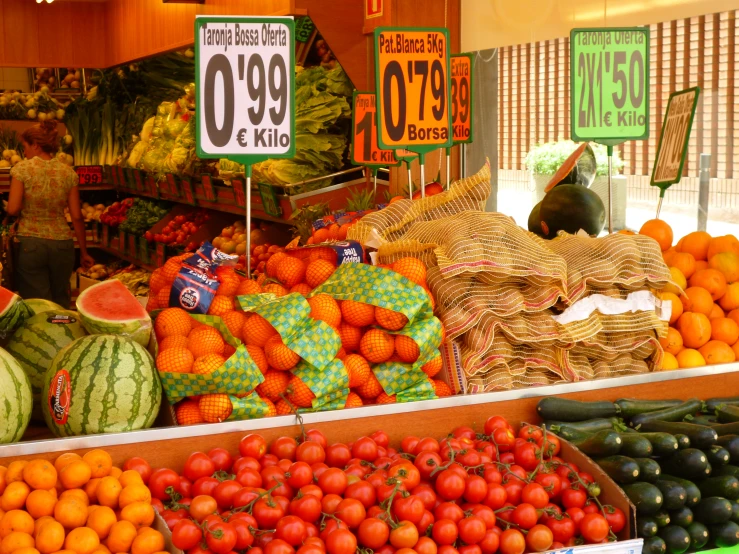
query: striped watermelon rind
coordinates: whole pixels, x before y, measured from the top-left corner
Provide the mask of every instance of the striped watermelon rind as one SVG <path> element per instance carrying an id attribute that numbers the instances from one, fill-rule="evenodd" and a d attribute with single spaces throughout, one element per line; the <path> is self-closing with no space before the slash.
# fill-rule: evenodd
<path id="1" fill-rule="evenodd" d="M 152 327 L 151 318 L 135 297 L 120 280 L 111 279 L 94 285 L 84 290 L 77 299 L 76 304 L 83 324 L 89 334 L 108 334 L 121 335 L 129 337 L 145 347 L 149 344 Z M 127 313 L 129 318 L 121 317 Z"/>
<path id="2" fill-rule="evenodd" d="M 54 311 L 63 310 L 63 307 L 49 300 L 43 299 L 24 299 L 25 303 L 33 313 L 33 315 L 49 311 Z"/>
<path id="3" fill-rule="evenodd" d="M 5 301 L 5 307 L 0 313 L 0 338 L 4 338 L 12 334 L 27 319 L 33 315 L 32 311 L 24 301 L 17 295 L 0 286 L 0 302 Z"/>
<path id="4" fill-rule="evenodd" d="M 15 442 L 21 439 L 30 421 L 33 401 L 30 381 L 21 367 L 7 351 L 0 347 L 0 444 Z"/>
<path id="5" fill-rule="evenodd" d="M 45 375 L 42 397 L 44 403 L 43 412 L 48 428 L 59 437 L 128 431 L 151 427 L 158 413 L 162 394 L 161 383 L 152 357 L 144 347 L 130 338 L 117 335 L 89 335 L 76 340 L 65 347 L 57 354 Z M 60 369 L 69 372 L 71 392 L 67 423 L 57 425 L 50 412 L 48 400 L 51 381 Z"/>

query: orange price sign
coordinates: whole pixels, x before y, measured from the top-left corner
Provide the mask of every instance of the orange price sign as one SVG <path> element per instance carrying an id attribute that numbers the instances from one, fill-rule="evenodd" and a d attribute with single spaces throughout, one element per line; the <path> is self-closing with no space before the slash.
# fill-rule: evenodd
<path id="1" fill-rule="evenodd" d="M 380 147 L 392 149 L 404 148 L 422 154 L 439 148 L 452 146 L 450 98 L 449 55 L 449 34 L 446 28 L 395 28 L 383 27 L 375 30 L 375 50 L 378 134 Z"/>
<path id="2" fill-rule="evenodd" d="M 351 154 L 352 163 L 369 167 L 397 166 L 400 162 L 396 159 L 392 150 L 384 150 L 379 147 L 377 130 L 376 107 L 376 94 L 368 92 L 359 92 L 355 91 L 353 97 L 353 105 L 352 124 L 353 134 Z"/>
<path id="3" fill-rule="evenodd" d="M 471 54 L 459 54 L 451 57 L 451 94 L 452 128 L 453 139 L 455 144 L 473 142 L 473 129 L 472 104 L 473 96 L 472 77 L 473 63 Z"/>

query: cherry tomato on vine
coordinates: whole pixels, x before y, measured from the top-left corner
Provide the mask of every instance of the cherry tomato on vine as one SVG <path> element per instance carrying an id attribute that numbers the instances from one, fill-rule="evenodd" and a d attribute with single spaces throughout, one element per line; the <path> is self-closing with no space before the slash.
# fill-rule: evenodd
<path id="1" fill-rule="evenodd" d="M 208 452 L 208 456 L 214 463 L 216 471 L 230 471 L 233 465 L 233 459 L 230 453 L 226 449 L 220 448 L 214 448 Z"/>
<path id="2" fill-rule="evenodd" d="M 288 459 L 294 462 L 298 444 L 294 438 L 283 436 L 274 440 L 270 446 L 269 453 L 280 459 Z"/>
<path id="3" fill-rule="evenodd" d="M 533 552 L 543 552 L 550 549 L 553 542 L 553 532 L 545 525 L 538 524 L 531 528 L 526 536 L 526 543 L 529 549 Z"/>
<path id="4" fill-rule="evenodd" d="M 543 509 L 549 502 L 549 495 L 539 483 L 529 483 L 523 488 L 521 496 L 522 501 L 530 504 L 537 509 Z"/>
<path id="5" fill-rule="evenodd" d="M 546 521 L 546 525 L 552 532 L 553 536 L 553 540 L 564 544 L 576 534 L 576 524 L 570 517 L 565 516 L 560 519 L 552 518 L 548 518 Z"/>
<path id="6" fill-rule="evenodd" d="M 591 543 L 599 543 L 603 541 L 608 537 L 609 529 L 608 523 L 605 517 L 600 514 L 593 513 L 591 514 L 586 514 L 580 522 L 579 529 L 586 542 Z"/>
<path id="7" fill-rule="evenodd" d="M 250 529 L 250 522 L 244 519 L 236 518 L 232 518 L 229 522 L 235 531 L 237 538 L 234 550 L 239 551 L 244 550 L 253 544 L 254 540 L 254 537 Z"/>
<path id="8" fill-rule="evenodd" d="M 302 544 L 307 537 L 307 531 L 305 523 L 301 518 L 293 515 L 289 515 L 280 519 L 276 526 L 275 535 L 275 539 L 282 539 L 290 545 L 294 547 Z"/>
<path id="9" fill-rule="evenodd" d="M 464 518 L 457 523 L 459 538 L 464 542 L 468 544 L 475 544 L 481 541 L 484 537 L 487 530 L 485 523 L 482 518 L 473 515 Z"/>
<path id="10" fill-rule="evenodd" d="M 207 529 L 205 535 L 206 542 L 210 551 L 216 554 L 228 554 L 234 547 L 237 540 L 237 536 L 233 527 L 230 523 L 222 522 L 215 522 L 217 523 L 207 525 Z"/>
<path id="11" fill-rule="evenodd" d="M 386 522 L 377 518 L 367 518 L 360 523 L 357 535 L 359 544 L 363 546 L 374 550 L 378 549 L 387 543 L 390 533 L 390 528 Z"/>
<path id="12" fill-rule="evenodd" d="M 438 474 L 437 477 L 435 486 L 438 496 L 446 500 L 457 500 L 462 496 L 465 490 L 465 478 L 461 476 L 452 469 L 446 469 Z"/>
<path id="13" fill-rule="evenodd" d="M 330 533 L 325 541 L 328 554 L 355 554 L 357 547 L 357 539 L 350 531 L 343 529 L 337 529 Z"/>
<path id="14" fill-rule="evenodd" d="M 535 482 L 541 485 L 547 493 L 550 499 L 557 497 L 561 493 L 562 483 L 561 478 L 555 473 L 538 473 L 535 478 Z"/>
<path id="15" fill-rule="evenodd" d="M 543 432 L 541 428 L 529 425 L 525 425 L 519 430 L 518 437 L 528 440 L 532 440 L 536 441 L 543 436 Z"/>
<path id="16" fill-rule="evenodd" d="M 626 518 L 624 512 L 619 508 L 611 506 L 604 506 L 605 515 L 606 519 L 613 533 L 619 533 L 625 526 L 626 522 Z"/>
<path id="17" fill-rule="evenodd" d="M 216 501 L 213 497 L 205 495 L 199 495 L 192 499 L 189 509 L 191 517 L 196 521 L 201 522 L 207 517 L 217 512 L 218 506 Z"/>
<path id="18" fill-rule="evenodd" d="M 152 468 L 146 460 L 140 457 L 132 457 L 124 462 L 123 471 L 134 470 L 141 476 L 143 483 L 148 485 L 149 480 L 152 474 Z"/>
<path id="19" fill-rule="evenodd" d="M 526 547 L 526 543 L 524 535 L 518 529 L 508 529 L 501 534 L 499 538 L 499 550 L 500 554 L 522 554 Z"/>
<path id="20" fill-rule="evenodd" d="M 172 529 L 172 540 L 174 545 L 181 550 L 189 550 L 199 544 L 202 538 L 202 531 L 198 525 L 189 519 L 182 519 L 176 523 Z"/>
<path id="21" fill-rule="evenodd" d="M 402 548 L 412 548 L 418 541 L 418 531 L 416 526 L 412 522 L 403 520 L 399 522 L 397 526 L 390 531 L 389 543 L 397 549 Z"/>
<path id="22" fill-rule="evenodd" d="M 150 490 L 152 497 L 164 501 L 170 501 L 170 495 L 168 491 L 175 492 L 180 484 L 180 475 L 173 470 L 165 468 L 161 468 L 150 474 L 149 482 L 148 486 Z"/>
<path id="23" fill-rule="evenodd" d="M 290 514 L 294 515 L 309 523 L 314 523 L 320 518 L 322 510 L 322 500 L 311 494 L 307 494 L 294 499 L 290 502 L 289 509 Z"/>
<path id="24" fill-rule="evenodd" d="M 482 502 L 488 494 L 488 485 L 484 479 L 478 475 L 471 475 L 466 478 L 465 484 L 464 499 L 468 502 L 475 504 Z"/>
<path id="25" fill-rule="evenodd" d="M 522 529 L 530 529 L 538 522 L 538 514 L 535 508 L 531 504 L 523 503 L 516 506 L 511 515 L 511 521 Z"/>
<path id="26" fill-rule="evenodd" d="M 567 509 L 575 507 L 579 508 L 583 508 L 587 499 L 587 495 L 584 490 L 577 488 L 571 488 L 564 490 L 561 494 L 561 500 L 563 507 Z"/>
<path id="27" fill-rule="evenodd" d="M 194 482 L 201 477 L 211 476 L 215 471 L 215 465 L 211 459 L 204 453 L 200 452 L 194 452 L 187 459 L 184 466 L 183 475 L 190 480 Z"/>
<path id="28" fill-rule="evenodd" d="M 506 419 L 501 416 L 492 416 L 485 421 L 484 428 L 484 433 L 487 435 L 491 435 L 495 429 L 510 429 L 510 425 Z"/>

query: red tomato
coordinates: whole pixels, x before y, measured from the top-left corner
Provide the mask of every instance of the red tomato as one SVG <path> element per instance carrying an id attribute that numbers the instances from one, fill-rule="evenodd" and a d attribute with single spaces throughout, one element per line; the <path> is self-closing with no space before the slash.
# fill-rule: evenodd
<path id="1" fill-rule="evenodd" d="M 588 499 L 583 507 L 583 510 L 585 514 L 594 513 L 600 513 L 600 510 L 598 506 L 595 502 L 590 499 Z"/>
<path id="2" fill-rule="evenodd" d="M 225 509 L 230 508 L 233 504 L 233 500 L 236 493 L 242 488 L 241 484 L 234 480 L 225 480 L 218 484 L 214 491 L 213 496 L 221 509 Z"/>
<path id="3" fill-rule="evenodd" d="M 460 439 L 465 438 L 471 440 L 475 440 L 476 436 L 475 430 L 470 427 L 466 426 L 462 426 L 455 428 L 452 432 L 452 434 L 455 438 Z"/>
<path id="4" fill-rule="evenodd" d="M 322 448 L 326 449 L 328 442 L 324 434 L 319 430 L 315 429 L 311 429 L 306 431 L 305 436 L 305 441 L 312 441 L 318 443 Z"/>
<path id="5" fill-rule="evenodd" d="M 217 512 L 218 505 L 216 501 L 213 497 L 205 495 L 200 495 L 193 498 L 190 504 L 189 511 L 191 516 L 194 520 L 199 522 L 204 520 L 208 516 Z"/>
<path id="6" fill-rule="evenodd" d="M 184 466 L 183 475 L 190 480 L 194 482 L 201 477 L 211 476 L 215 471 L 215 465 L 211 459 L 204 453 L 200 452 L 194 452 L 187 459 Z"/>
<path id="7" fill-rule="evenodd" d="M 565 516 L 560 519 L 558 519 L 551 517 L 547 519 L 546 526 L 553 532 L 553 540 L 564 544 L 576 534 L 576 526 L 574 522 L 570 517 Z"/>
<path id="8" fill-rule="evenodd" d="M 375 550 L 386 544 L 389 538 L 390 528 L 386 522 L 377 518 L 367 518 L 360 523 L 357 535 L 359 544 L 365 547 Z"/>
<path id="9" fill-rule="evenodd" d="M 429 510 L 425 510 L 420 520 L 416 525 L 419 532 L 419 536 L 425 535 L 430 527 L 435 521 L 433 514 Z"/>
<path id="10" fill-rule="evenodd" d="M 377 445 L 373 439 L 366 437 L 361 437 L 355 441 L 352 447 L 352 456 L 359 459 L 372 462 L 378 457 L 378 450 Z"/>
<path id="11" fill-rule="evenodd" d="M 515 442 L 515 436 L 512 431 L 508 428 L 496 428 L 493 433 L 493 441 L 497 446 L 498 450 L 501 452 L 506 452 L 510 450 L 513 446 Z"/>
<path id="12" fill-rule="evenodd" d="M 424 504 L 426 510 L 431 510 L 436 506 L 437 496 L 432 486 L 426 483 L 422 483 L 416 487 L 410 492 L 420 498 Z"/>
<path id="13" fill-rule="evenodd" d="M 418 541 L 418 531 L 416 527 L 413 523 L 404 520 L 399 522 L 397 526 L 391 530 L 389 540 L 390 544 L 397 549 L 404 548 L 412 548 Z"/>
<path id="14" fill-rule="evenodd" d="M 230 523 L 222 522 L 217 522 L 213 524 L 208 523 L 205 535 L 206 542 L 210 551 L 216 554 L 228 554 L 234 547 L 237 540 L 236 532 Z"/>
<path id="15" fill-rule="evenodd" d="M 356 529 L 366 516 L 366 511 L 364 505 L 358 500 L 350 498 L 341 500 L 333 514 L 346 524 L 349 529 Z"/>
<path id="16" fill-rule="evenodd" d="M 198 479 L 193 483 L 191 488 L 193 496 L 203 495 L 207 495 L 212 496 L 216 488 L 220 483 L 215 477 L 206 476 Z"/>
<path id="17" fill-rule="evenodd" d="M 440 447 L 439 443 L 436 439 L 429 437 L 421 438 L 416 445 L 414 454 L 418 455 L 422 452 L 440 452 Z"/>
<path id="18" fill-rule="evenodd" d="M 507 500 L 507 490 L 504 486 L 497 484 L 490 484 L 488 487 L 488 491 L 486 497 L 483 501 L 484 504 L 494 510 L 497 510 L 504 506 Z"/>
<path id="19" fill-rule="evenodd" d="M 608 523 L 613 533 L 619 533 L 625 527 L 626 521 L 625 515 L 623 511 L 619 508 L 611 506 L 605 506 L 605 516 Z"/>
<path id="20" fill-rule="evenodd" d="M 587 499 L 587 495 L 584 490 L 577 488 L 570 488 L 561 492 L 561 500 L 563 507 L 567 509 L 572 507 L 583 508 Z"/>
<path id="21" fill-rule="evenodd" d="M 217 471 L 230 471 L 233 465 L 233 459 L 230 453 L 226 449 L 220 448 L 214 448 L 208 452 L 208 456 L 210 457 L 214 464 Z"/>
<path id="22" fill-rule="evenodd" d="M 298 517 L 291 514 L 280 519 L 276 526 L 275 537 L 277 539 L 282 539 L 290 545 L 294 547 L 302 544 L 307 537 L 307 530 L 304 521 Z"/>
<path id="23" fill-rule="evenodd" d="M 401 444 L 401 450 L 404 452 L 413 454 L 420 439 L 414 436 L 407 436 L 402 439 Z"/>
<path id="24" fill-rule="evenodd" d="M 132 470 L 137 471 L 140 475 L 144 484 L 148 484 L 150 478 L 152 474 L 152 468 L 146 460 L 140 457 L 132 457 L 124 462 L 123 471 Z"/>
<path id="25" fill-rule="evenodd" d="M 413 548 L 417 554 L 437 554 L 438 549 L 436 544 L 430 537 L 422 536 Z"/>
<path id="26" fill-rule="evenodd" d="M 236 518 L 238 519 L 231 519 L 229 522 L 235 531 L 237 538 L 234 550 L 240 551 L 245 549 L 252 545 L 254 541 L 254 537 L 251 532 L 250 528 L 250 524 L 247 520 Z"/>
<path id="27" fill-rule="evenodd" d="M 150 490 L 152 497 L 164 501 L 170 501 L 171 495 L 180 486 L 180 476 L 173 470 L 165 468 L 161 468 L 150 474 L 148 486 Z"/>
<path id="28" fill-rule="evenodd" d="M 538 515 L 535 508 L 530 504 L 526 503 L 522 503 L 515 508 L 511 516 L 511 521 L 522 529 L 530 529 L 538 522 Z"/>
<path id="29" fill-rule="evenodd" d="M 534 470 L 539 465 L 540 457 L 540 451 L 534 443 L 529 442 L 525 442 L 519 445 L 514 448 L 514 454 L 515 462 L 529 472 Z"/>
<path id="30" fill-rule="evenodd" d="M 494 430 L 502 428 L 505 429 L 510 429 L 510 425 L 506 419 L 501 416 L 492 416 L 485 421 L 484 428 L 484 433 L 487 435 L 492 435 Z"/>
<path id="31" fill-rule="evenodd" d="M 464 517 L 464 512 L 460 506 L 451 502 L 444 502 L 438 505 L 433 513 L 437 521 L 440 520 L 447 519 L 456 523 Z"/>
<path id="32" fill-rule="evenodd" d="M 322 473 L 318 478 L 318 486 L 327 494 L 343 494 L 347 486 L 347 476 L 343 471 L 337 468 L 329 468 Z"/>
<path id="33" fill-rule="evenodd" d="M 366 481 L 359 481 L 349 485 L 344 492 L 344 499 L 355 499 L 362 503 L 366 510 L 368 509 L 376 503 L 376 492 L 373 486 Z"/>
<path id="34" fill-rule="evenodd" d="M 345 529 L 337 529 L 328 534 L 326 541 L 326 549 L 328 554 L 355 554 L 357 547 L 357 539 L 351 532 Z"/>
<path id="35" fill-rule="evenodd" d="M 281 539 L 274 538 L 267 543 L 264 547 L 264 554 L 294 554 L 295 550 L 288 543 Z M 251 549 L 250 552 L 254 552 Z"/>
<path id="36" fill-rule="evenodd" d="M 309 464 L 304 461 L 299 461 L 290 465 L 288 472 L 287 483 L 293 488 L 297 489 L 313 482 L 313 472 Z"/>
<path id="37" fill-rule="evenodd" d="M 609 529 L 608 523 L 605 517 L 600 514 L 592 513 L 594 514 L 586 514 L 580 522 L 579 528 L 582 535 L 586 542 L 591 543 L 599 543 L 603 541 L 608 537 Z"/>
<path id="38" fill-rule="evenodd" d="M 336 494 L 326 494 L 321 501 L 323 513 L 324 512 L 330 515 L 334 514 L 338 506 L 342 501 L 342 497 Z"/>
<path id="39" fill-rule="evenodd" d="M 439 545 L 452 545 L 457 540 L 459 533 L 457 525 L 454 521 L 447 519 L 442 519 L 435 522 L 432 529 L 432 537 L 435 543 Z"/>
<path id="40" fill-rule="evenodd" d="M 294 438 L 284 436 L 278 438 L 271 443 L 269 451 L 279 459 L 288 459 L 294 462 L 298 444 Z"/>
<path id="41" fill-rule="evenodd" d="M 487 483 L 501 484 L 503 479 L 502 473 L 499 470 L 496 464 L 492 463 L 486 463 L 483 469 L 483 477 Z"/>
<path id="42" fill-rule="evenodd" d="M 465 489 L 465 479 L 451 469 L 446 469 L 438 474 L 435 486 L 438 496 L 446 500 L 456 500 L 463 496 Z"/>
<path id="43" fill-rule="evenodd" d="M 176 523 L 172 529 L 172 541 L 175 546 L 182 550 L 188 550 L 198 545 L 202 538 L 202 532 L 199 526 L 190 519 L 182 519 Z"/>
<path id="44" fill-rule="evenodd" d="M 546 436 L 541 438 L 537 440 L 537 443 L 543 451 L 546 458 L 550 458 L 557 455 L 560 451 L 561 445 L 559 438 L 555 435 L 551 433 L 546 433 Z"/>
<path id="45" fill-rule="evenodd" d="M 523 488 L 521 497 L 523 502 L 529 503 L 537 509 L 543 509 L 549 502 L 549 496 L 546 490 L 538 483 L 529 483 Z"/>
<path id="46" fill-rule="evenodd" d="M 496 520 L 497 519 L 493 510 L 486 506 L 478 504 L 468 510 L 474 515 L 481 518 L 485 524 L 486 529 L 490 529 L 495 526 Z"/>
<path id="47" fill-rule="evenodd" d="M 486 531 L 485 536 L 479 545 L 483 554 L 494 554 L 498 551 L 499 545 L 499 536 L 492 528 Z"/>
<path id="48" fill-rule="evenodd" d="M 299 517 L 305 521 L 311 523 L 318 521 L 322 511 L 322 500 L 311 494 L 307 494 L 294 499 L 290 502 L 289 509 L 289 513 Z"/>
<path id="49" fill-rule="evenodd" d="M 488 485 L 484 479 L 477 475 L 470 475 L 466 480 L 465 485 L 464 498 L 467 502 L 474 503 L 480 503 L 486 498 L 488 491 Z"/>
<path id="50" fill-rule="evenodd" d="M 236 481 L 244 487 L 262 487 L 263 481 L 261 474 L 257 471 L 249 467 L 245 467 L 240 471 L 236 475 Z"/>
<path id="51" fill-rule="evenodd" d="M 249 434 L 242 438 L 239 444 L 239 451 L 242 457 L 250 457 L 256 460 L 260 460 L 267 452 L 267 444 L 265 440 L 261 435 L 255 434 Z"/>
<path id="52" fill-rule="evenodd" d="M 326 458 L 326 454 L 324 448 L 319 443 L 311 441 L 306 441 L 299 445 L 296 450 L 296 460 L 304 462 L 310 465 L 317 463 L 323 463 Z"/>
<path id="53" fill-rule="evenodd" d="M 532 439 L 532 440 L 536 441 L 543 436 L 543 432 L 541 428 L 535 426 L 527 425 L 523 425 L 519 431 L 518 437 L 528 440 Z"/>
<path id="54" fill-rule="evenodd" d="M 249 456 L 244 456 L 236 459 L 232 468 L 232 473 L 237 474 L 242 470 L 246 468 L 252 469 L 258 472 L 262 470 L 261 464 L 255 459 Z"/>
<path id="55" fill-rule="evenodd" d="M 279 520 L 281 518 L 285 516 L 286 510 L 274 499 L 269 499 L 262 497 L 253 504 L 252 514 L 257 521 L 260 529 L 273 529 Z"/>
<path id="56" fill-rule="evenodd" d="M 579 525 L 581 521 L 585 514 L 581 508 L 577 507 L 573 507 L 566 510 L 566 514 L 571 518 L 575 525 L 577 530 L 579 529 Z"/>
<path id="57" fill-rule="evenodd" d="M 389 444 L 389 438 L 386 432 L 382 431 L 383 430 L 378 430 L 371 434 L 370 438 L 374 440 L 376 444 L 380 447 L 387 448 Z"/>
<path id="58" fill-rule="evenodd" d="M 410 462 L 402 462 L 398 464 L 391 466 L 388 471 L 388 479 L 394 479 L 401 483 L 409 490 L 415 487 L 420 483 L 421 476 L 417 467 Z"/>
<path id="59" fill-rule="evenodd" d="M 508 529 L 501 534 L 499 538 L 499 542 L 500 544 L 499 549 L 500 554 L 522 554 L 526 547 L 526 543 L 524 535 L 518 529 Z"/>
<path id="60" fill-rule="evenodd" d="M 512 482 L 505 483 L 503 487 L 506 493 L 506 497 L 507 501 L 513 504 L 517 504 L 521 502 L 521 496 L 523 488 L 523 484 L 518 481 L 510 481 Z"/>
<path id="61" fill-rule="evenodd" d="M 553 542 L 553 532 L 545 525 L 538 524 L 530 529 L 526 537 L 526 543 L 529 549 L 534 552 L 543 552 L 550 549 Z"/>
<path id="62" fill-rule="evenodd" d="M 419 523 L 424 514 L 426 508 L 422 500 L 418 497 L 414 495 L 410 495 L 406 497 L 399 496 L 394 499 L 392 507 L 392 514 L 399 520 L 405 520 L 410 521 L 415 524 Z"/>
<path id="63" fill-rule="evenodd" d="M 535 482 L 541 485 L 547 493 L 550 499 L 554 498 L 560 494 L 561 488 L 561 479 L 556 473 L 539 473 L 535 478 Z"/>
<path id="64" fill-rule="evenodd" d="M 457 524 L 460 539 L 467 544 L 476 544 L 483 539 L 487 530 L 485 523 L 482 518 L 473 515 L 473 516 L 463 518 Z"/>
<path id="65" fill-rule="evenodd" d="M 482 551 L 479 545 L 475 544 L 470 545 L 463 545 L 458 547 L 457 552 L 460 554 L 482 554 Z"/>

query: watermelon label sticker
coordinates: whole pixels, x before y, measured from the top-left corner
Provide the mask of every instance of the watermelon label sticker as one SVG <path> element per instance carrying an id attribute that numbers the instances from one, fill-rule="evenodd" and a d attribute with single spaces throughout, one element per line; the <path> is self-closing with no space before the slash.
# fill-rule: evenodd
<path id="1" fill-rule="evenodd" d="M 77 319 L 71 316 L 65 315 L 52 315 L 47 318 L 47 322 L 53 324 L 71 324 L 76 323 Z"/>
<path id="2" fill-rule="evenodd" d="M 71 384 L 69 372 L 63 369 L 56 372 L 51 381 L 48 396 L 48 405 L 50 414 L 53 421 L 59 425 L 66 425 L 68 418 L 71 399 Z"/>

